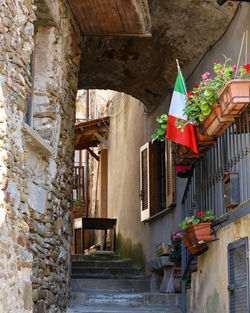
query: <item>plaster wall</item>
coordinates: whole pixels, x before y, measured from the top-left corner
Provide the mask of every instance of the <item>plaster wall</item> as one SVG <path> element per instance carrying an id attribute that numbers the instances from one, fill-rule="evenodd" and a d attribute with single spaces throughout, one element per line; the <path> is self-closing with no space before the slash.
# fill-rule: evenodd
<path id="1" fill-rule="evenodd" d="M 108 152 L 108 217 L 117 218 L 118 222 L 117 230 L 118 234 L 118 251 L 125 257 L 131 257 L 136 265 L 141 266 L 145 266 L 146 260 L 156 257 L 155 246 L 161 242 L 164 242 L 166 247 L 170 240 L 170 232 L 175 230 L 180 220 L 180 211 L 178 205 L 164 216 L 150 223 L 145 223 L 141 222 L 140 200 L 139 196 L 140 192 L 140 147 L 150 140 L 151 135 L 155 130 L 156 126 L 155 117 L 167 111 L 170 99 L 169 95 L 159 106 L 156 106 L 153 112 L 148 114 L 143 104 L 138 100 L 126 94 L 116 94 L 116 100 L 110 108 L 111 116 L 109 139 L 110 145 Z"/>
<path id="2" fill-rule="evenodd" d="M 237 13 L 229 26 L 227 30 L 219 41 L 212 46 L 207 52 L 202 59 L 200 57 L 191 62 L 188 66 L 185 67 L 183 72 L 188 88 L 191 89 L 202 80 L 201 75 L 206 72 L 213 73 L 213 66 L 217 59 L 221 62 L 225 61 L 223 55 L 226 55 L 227 57 L 231 57 L 233 63 L 237 64 L 238 59 L 240 50 L 243 33 L 247 30 L 249 35 L 250 23 L 250 3 L 244 3 L 242 2 Z M 240 62 L 240 66 L 241 65 L 245 64 L 245 46 L 243 46 Z M 250 62 L 250 43 L 248 38 L 247 61 Z"/>
<path id="3" fill-rule="evenodd" d="M 71 225 L 72 174 L 74 146 L 73 141 L 74 135 L 73 128 L 75 116 L 74 106 L 77 87 L 77 78 L 80 55 L 80 34 L 66 0 L 43 1 L 43 14 L 39 15 L 31 0 L 8 1 L 4 0 L 0 4 L 0 79 L 0 180 L 1 184 L 0 201 L 0 312 L 11 313 L 15 312 L 22 313 L 64 312 L 67 305 L 69 286 L 70 249 Z M 23 122 L 27 109 L 27 101 L 32 90 L 32 78 L 30 72 L 30 56 L 34 48 L 34 32 L 37 32 L 36 43 L 37 47 L 36 68 L 33 87 L 33 127 Z M 45 12 L 50 6 L 52 11 L 47 12 L 50 17 L 47 21 Z M 40 26 L 43 22 L 40 17 L 46 21 L 45 26 Z"/>
<path id="4" fill-rule="evenodd" d="M 229 311 L 228 304 L 228 293 L 227 289 L 228 279 L 227 254 L 227 245 L 231 242 L 250 235 L 249 228 L 249 215 L 248 215 L 225 227 L 217 233 L 219 240 L 213 243 L 209 244 L 209 250 L 198 258 L 198 272 L 192 274 L 192 284 L 189 293 L 188 313 L 194 313 L 203 312 L 207 313 L 214 312 L 223 313 Z M 213 65 L 216 60 L 223 62 L 223 54 L 232 58 L 232 62 L 237 64 L 243 32 L 247 30 L 250 32 L 250 3 L 241 3 L 240 8 L 227 31 L 220 41 L 213 46 L 203 58 L 199 64 L 197 59 L 184 69 L 184 76 L 188 77 L 187 82 L 189 90 L 201 81 L 201 75 L 205 72 L 213 73 Z M 240 65 L 245 64 L 245 48 L 243 48 Z M 248 64 L 250 57 L 250 44 L 248 39 Z M 191 76 L 188 75 L 194 70 Z"/>
<path id="5" fill-rule="evenodd" d="M 227 288 L 228 284 L 228 261 L 227 248 L 228 244 L 247 236 L 249 241 L 250 216 L 249 214 L 244 217 L 237 220 L 217 232 L 217 236 L 219 240 L 209 244 L 209 250 L 198 258 L 198 271 L 192 274 L 192 287 L 188 293 L 188 313 L 198 313 L 202 312 L 207 313 L 224 313 L 229 312 L 229 296 Z"/>

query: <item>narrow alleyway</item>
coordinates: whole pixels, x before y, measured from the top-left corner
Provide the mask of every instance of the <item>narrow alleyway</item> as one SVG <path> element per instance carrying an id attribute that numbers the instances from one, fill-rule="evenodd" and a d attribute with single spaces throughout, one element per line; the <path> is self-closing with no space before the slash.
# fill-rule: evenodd
<path id="1" fill-rule="evenodd" d="M 76 255 L 72 257 L 72 279 L 71 283 L 72 289 L 72 293 L 71 306 L 67 313 L 77 313 L 86 312 L 90 313 L 99 312 L 115 313 L 124 312 L 146 312 L 179 313 L 181 312 L 180 308 L 181 294 L 163 294 L 150 292 L 150 280 L 142 274 L 141 270 L 132 267 L 131 260 L 127 259 L 123 261 L 118 255 L 108 251 L 101 251 L 88 256 L 80 255 Z"/>

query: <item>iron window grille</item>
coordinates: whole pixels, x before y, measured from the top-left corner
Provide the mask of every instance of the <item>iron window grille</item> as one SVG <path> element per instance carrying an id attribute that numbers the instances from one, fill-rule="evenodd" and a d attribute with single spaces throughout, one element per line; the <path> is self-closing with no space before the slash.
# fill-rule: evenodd
<path id="1" fill-rule="evenodd" d="M 228 280 L 229 302 L 229 313 L 250 313 L 249 296 L 249 256 L 248 241 L 248 237 L 245 237 L 237 241 L 233 242 L 228 245 Z"/>

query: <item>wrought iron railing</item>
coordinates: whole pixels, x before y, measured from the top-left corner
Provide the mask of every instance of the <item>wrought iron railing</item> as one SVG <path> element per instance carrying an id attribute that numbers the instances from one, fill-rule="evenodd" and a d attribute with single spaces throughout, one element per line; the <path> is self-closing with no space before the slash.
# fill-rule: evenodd
<path id="1" fill-rule="evenodd" d="M 84 166 L 74 166 L 73 179 L 73 196 L 74 200 L 78 200 L 80 199 L 84 200 Z"/>
<path id="2" fill-rule="evenodd" d="M 213 209 L 217 218 L 225 214 L 228 210 L 225 205 L 225 173 L 237 173 L 239 194 L 239 203 L 242 203 L 246 201 L 250 198 L 250 176 L 249 172 L 250 136 L 250 107 L 248 107 L 243 114 L 237 118 L 233 124 L 226 130 L 222 136 L 217 138 L 217 143 L 202 157 L 195 163 L 193 174 L 188 183 L 185 196 L 184 204 L 186 216 L 195 215 L 197 211 L 209 209 Z"/>

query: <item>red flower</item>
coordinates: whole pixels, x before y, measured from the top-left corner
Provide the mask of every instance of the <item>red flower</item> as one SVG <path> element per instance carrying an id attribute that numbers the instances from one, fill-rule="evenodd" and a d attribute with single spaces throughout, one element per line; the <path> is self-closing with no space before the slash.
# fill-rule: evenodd
<path id="1" fill-rule="evenodd" d="M 191 101 L 194 99 L 191 97 L 189 97 L 188 100 Z"/>
<path id="2" fill-rule="evenodd" d="M 198 98 L 199 96 L 199 94 L 197 93 L 193 94 L 196 95 Z"/>
<path id="3" fill-rule="evenodd" d="M 204 213 L 202 212 L 198 212 L 198 217 L 204 217 Z"/>
<path id="4" fill-rule="evenodd" d="M 243 65 L 243 68 L 248 72 L 246 73 L 250 73 L 250 64 L 245 64 L 247 65 Z"/>
<path id="5" fill-rule="evenodd" d="M 192 95 L 192 91 L 191 91 L 187 93 L 187 95 L 188 97 Z"/>
<path id="6" fill-rule="evenodd" d="M 198 89 L 200 86 L 199 85 L 195 85 L 195 89 Z"/>

